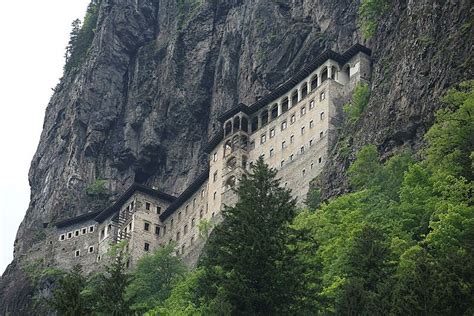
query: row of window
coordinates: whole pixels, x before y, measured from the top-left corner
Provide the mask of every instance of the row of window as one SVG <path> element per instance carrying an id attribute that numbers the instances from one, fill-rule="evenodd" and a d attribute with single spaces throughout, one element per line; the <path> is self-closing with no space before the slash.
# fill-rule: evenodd
<path id="1" fill-rule="evenodd" d="M 263 133 L 260 137 L 260 144 L 264 144 L 267 140 L 266 133 Z M 287 122 L 285 119 L 281 124 L 281 131 L 284 131 L 287 127 Z M 273 138 L 275 135 L 275 128 L 271 128 L 269 132 L 269 138 Z M 293 114 L 290 119 L 290 124 L 292 124 L 296 122 L 296 118 L 294 114 Z M 314 124 L 314 120 L 309 121 L 309 128 L 313 128 L 315 126 Z M 325 116 L 325 112 L 321 112 L 320 115 L 320 120 L 324 120 Z M 254 149 L 255 147 L 255 143 L 253 140 L 250 144 L 250 149 Z M 305 134 L 305 126 L 301 126 L 301 135 Z M 290 137 L 294 137 L 293 135 Z"/>
<path id="2" fill-rule="evenodd" d="M 88 251 L 89 254 L 94 253 L 94 246 L 89 246 Z M 79 250 L 75 250 L 74 253 L 75 257 L 79 257 L 81 253 L 81 251 Z"/>
<path id="3" fill-rule="evenodd" d="M 88 227 L 84 227 L 80 229 L 78 229 L 73 232 L 72 231 L 64 234 L 61 234 L 59 238 L 60 241 L 64 241 L 64 240 L 68 239 L 89 233 L 93 233 L 94 231 L 94 226 L 90 226 Z"/>

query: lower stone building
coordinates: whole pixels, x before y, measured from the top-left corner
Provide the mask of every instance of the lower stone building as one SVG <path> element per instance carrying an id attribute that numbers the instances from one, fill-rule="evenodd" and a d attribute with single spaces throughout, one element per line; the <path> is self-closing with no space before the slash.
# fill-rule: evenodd
<path id="1" fill-rule="evenodd" d="M 318 56 L 292 78 L 250 106 L 239 104 L 224 113 L 218 118 L 223 127 L 221 132 L 210 140 L 206 149 L 209 159 L 209 164 L 201 175 L 177 197 L 140 184 L 134 184 L 110 207 L 100 212 L 86 214 L 57 223 L 53 244 L 55 261 L 62 267 L 69 267 L 76 263 L 82 264 L 88 272 L 96 270 L 108 260 L 106 254 L 112 245 L 127 239 L 127 249 L 130 255 L 129 266 L 134 266 L 140 257 L 168 243 L 176 245 L 176 254 L 181 256 L 189 266 L 193 266 L 197 261 L 210 227 L 218 224 L 223 205 L 233 205 L 237 198 L 232 189 L 243 175 L 249 172 L 254 161 L 262 155 L 266 163 L 277 170 L 282 184 L 291 189 L 300 204 L 304 202 L 311 180 L 320 174 L 323 169 L 330 149 L 337 138 L 344 104 L 349 101 L 355 85 L 369 81 L 371 68 L 370 50 L 357 44 L 342 54 L 329 50 Z"/>

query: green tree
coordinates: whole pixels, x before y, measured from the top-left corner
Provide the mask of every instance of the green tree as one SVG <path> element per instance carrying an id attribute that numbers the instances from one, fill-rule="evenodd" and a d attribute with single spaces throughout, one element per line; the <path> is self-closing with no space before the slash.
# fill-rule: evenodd
<path id="1" fill-rule="evenodd" d="M 48 304 L 60 315 L 68 315 L 72 316 L 79 315 L 89 315 L 91 311 L 89 302 L 86 298 L 83 293 L 86 287 L 87 278 L 83 274 L 82 269 L 78 264 L 69 271 L 63 274 L 56 283 L 50 299 L 47 300 Z"/>
<path id="2" fill-rule="evenodd" d="M 388 8 L 388 0 L 361 0 L 360 5 L 358 10 L 359 18 L 359 25 L 362 30 L 362 34 L 365 39 L 369 39 L 374 35 L 378 25 L 379 21 Z"/>
<path id="3" fill-rule="evenodd" d="M 234 207 L 226 207 L 223 213 L 223 223 L 217 226 L 210 238 L 208 247 L 203 261 L 204 275 L 201 280 L 204 296 L 209 301 L 222 294 L 222 301 L 227 301 L 232 308 L 232 315 L 249 315 L 296 314 L 309 307 L 307 303 L 314 301 L 307 298 L 311 295 L 305 275 L 306 267 L 297 255 L 297 242 L 300 238 L 299 233 L 290 225 L 296 214 L 295 200 L 291 198 L 290 191 L 280 187 L 280 181 L 276 178 L 276 170 L 268 168 L 261 157 L 254 165 L 249 176 L 242 179 L 236 191 L 239 199 Z"/>
<path id="4" fill-rule="evenodd" d="M 169 296 L 173 287 L 183 276 L 186 270 L 179 257 L 173 255 L 175 246 L 171 244 L 159 249 L 154 253 L 144 257 L 139 260 L 133 274 L 133 279 L 127 288 L 126 293 L 126 297 L 129 301 L 133 301 L 131 309 L 141 313 L 145 312 L 158 304 L 162 304 Z"/>
<path id="5" fill-rule="evenodd" d="M 94 275 L 90 280 L 87 289 L 86 289 L 88 297 L 93 304 L 93 309 L 95 313 L 109 315 L 130 315 L 130 301 L 127 300 L 125 294 L 126 289 L 130 282 L 130 277 L 127 271 L 126 265 L 128 259 L 128 255 L 125 250 L 125 243 L 120 243 L 111 248 L 108 254 L 110 258 L 111 262 L 105 266 L 105 272 Z"/>

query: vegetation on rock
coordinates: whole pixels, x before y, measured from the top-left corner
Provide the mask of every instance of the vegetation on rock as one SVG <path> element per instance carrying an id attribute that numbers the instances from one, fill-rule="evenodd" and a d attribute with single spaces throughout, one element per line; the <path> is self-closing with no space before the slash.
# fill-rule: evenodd
<path id="1" fill-rule="evenodd" d="M 72 22 L 72 29 L 69 42 L 66 48 L 65 57 L 65 61 L 64 71 L 67 72 L 80 66 L 87 54 L 92 43 L 94 36 L 98 18 L 99 8 L 101 0 L 92 0 L 87 9 L 83 24 L 78 18 Z"/>
<path id="2" fill-rule="evenodd" d="M 358 84 L 354 89 L 351 102 L 350 104 L 346 104 L 343 109 L 347 116 L 350 123 L 353 123 L 357 121 L 363 112 L 367 105 L 369 101 L 370 97 L 370 88 L 368 84 Z"/>
<path id="3" fill-rule="evenodd" d="M 358 12 L 359 16 L 359 26 L 362 30 L 362 36 L 366 39 L 373 37 L 378 26 L 379 18 L 385 13 L 388 8 L 388 0 L 361 0 Z"/>

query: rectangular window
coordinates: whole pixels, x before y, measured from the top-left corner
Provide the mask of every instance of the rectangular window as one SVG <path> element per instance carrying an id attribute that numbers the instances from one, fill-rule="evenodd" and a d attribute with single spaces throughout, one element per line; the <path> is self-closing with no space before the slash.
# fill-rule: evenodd
<path id="1" fill-rule="evenodd" d="M 157 206 L 156 208 L 156 212 L 159 216 L 161 214 L 162 208 L 159 206 Z"/>
<path id="2" fill-rule="evenodd" d="M 264 144 L 266 141 L 266 134 L 262 134 L 261 137 L 261 144 Z"/>
<path id="3" fill-rule="evenodd" d="M 215 201 L 217 194 L 217 192 L 214 192 L 213 194 L 213 198 Z"/>
<path id="4" fill-rule="evenodd" d="M 312 138 L 309 142 L 309 146 L 312 146 L 313 145 L 313 141 Z"/>
<path id="5" fill-rule="evenodd" d="M 274 150 L 275 149 L 271 148 L 269 154 L 271 158 L 274 154 Z"/>
<path id="6" fill-rule="evenodd" d="M 271 128 L 270 131 L 270 138 L 274 137 L 275 135 L 275 128 Z"/>
<path id="7" fill-rule="evenodd" d="M 314 165 L 313 161 L 310 166 L 311 169 L 313 169 Z"/>
<path id="8" fill-rule="evenodd" d="M 320 120 L 324 120 L 325 116 L 324 112 L 321 112 L 320 115 Z"/>
<path id="9" fill-rule="evenodd" d="M 149 202 L 146 202 L 145 205 L 146 210 L 150 210 L 150 206 L 151 206 Z"/>
<path id="10" fill-rule="evenodd" d="M 217 161 L 217 153 L 216 151 L 213 155 L 213 160 L 214 162 Z"/>
<path id="11" fill-rule="evenodd" d="M 301 127 L 301 134 L 302 136 L 305 132 L 305 127 Z"/>
<path id="12" fill-rule="evenodd" d="M 320 138 L 323 138 L 323 132 L 321 130 L 320 134 Z"/>
<path id="13" fill-rule="evenodd" d="M 196 202 L 196 198 L 194 198 L 193 201 L 193 207 L 195 207 Z"/>
<path id="14" fill-rule="evenodd" d="M 188 226 L 186 225 L 184 226 L 183 235 L 186 235 L 188 231 Z"/>
<path id="15" fill-rule="evenodd" d="M 179 241 L 180 239 L 180 234 L 179 230 L 176 234 L 176 241 Z"/>
<path id="16" fill-rule="evenodd" d="M 281 125 L 281 130 L 285 130 L 287 127 L 287 121 L 286 120 L 282 122 Z"/>
<path id="17" fill-rule="evenodd" d="M 150 247 L 149 243 L 145 242 L 144 245 L 144 249 L 145 251 L 149 251 Z"/>
<path id="18" fill-rule="evenodd" d="M 204 196 L 204 191 L 205 193 L 204 189 L 202 190 L 201 191 L 201 198 L 205 197 Z"/>
<path id="19" fill-rule="evenodd" d="M 183 244 L 181 248 L 181 254 L 184 254 L 185 250 L 185 245 Z"/>
<path id="20" fill-rule="evenodd" d="M 87 232 L 87 228 L 82 228 L 82 234 L 86 234 Z"/>
<path id="21" fill-rule="evenodd" d="M 81 231 L 77 230 L 76 229 L 75 234 L 76 237 L 79 236 L 80 232 Z"/>
<path id="22" fill-rule="evenodd" d="M 79 257 L 80 255 L 80 250 L 76 250 L 75 253 L 75 257 Z"/>
<path id="23" fill-rule="evenodd" d="M 112 225 L 110 223 L 108 226 L 107 232 L 110 233 L 112 229 Z"/>
<path id="24" fill-rule="evenodd" d="M 319 163 L 323 162 L 322 161 L 322 157 L 319 157 L 318 162 Z"/>
<path id="25" fill-rule="evenodd" d="M 63 233 L 60 237 L 60 240 L 65 240 L 65 236 Z"/>
<path id="26" fill-rule="evenodd" d="M 178 221 L 181 221 L 181 212 L 179 212 L 178 215 Z"/>
<path id="27" fill-rule="evenodd" d="M 132 222 L 130 222 L 129 225 L 129 230 L 132 231 Z"/>
<path id="28" fill-rule="evenodd" d="M 304 168 L 302 171 L 302 176 L 304 177 L 306 173 L 306 171 Z"/>
<path id="29" fill-rule="evenodd" d="M 92 233 L 94 230 L 94 226 L 90 226 L 89 229 L 89 233 Z"/>
<path id="30" fill-rule="evenodd" d="M 101 232 L 101 238 L 103 239 L 105 236 L 105 229 L 102 229 Z"/>
<path id="31" fill-rule="evenodd" d="M 218 172 L 216 171 L 213 175 L 213 182 L 216 182 L 217 180 Z"/>
<path id="32" fill-rule="evenodd" d="M 309 127 L 312 128 L 314 127 L 314 122 L 312 119 L 309 124 Z"/>
<path id="33" fill-rule="evenodd" d="M 170 224 L 170 229 L 172 230 L 174 226 L 174 219 L 171 219 Z"/>
<path id="34" fill-rule="evenodd" d="M 290 120 L 290 124 L 293 124 L 296 120 L 296 116 L 294 113 L 292 116 L 291 114 Z"/>
<path id="35" fill-rule="evenodd" d="M 289 157 L 290 161 L 293 161 L 294 156 L 292 153 Z"/>
<path id="36" fill-rule="evenodd" d="M 185 208 L 185 212 L 187 215 L 188 211 L 189 205 L 186 205 Z"/>
<path id="37" fill-rule="evenodd" d="M 134 207 L 134 201 L 132 201 L 130 205 L 130 207 L 133 211 Z"/>
<path id="38" fill-rule="evenodd" d="M 302 106 L 300 110 L 301 116 L 304 116 L 306 113 L 306 109 L 303 105 L 303 108 Z"/>
<path id="39" fill-rule="evenodd" d="M 303 145 L 300 149 L 300 153 L 303 154 L 305 149 Z"/>
<path id="40" fill-rule="evenodd" d="M 281 147 L 283 149 L 287 148 L 286 147 L 286 141 L 283 141 Z"/>
<path id="41" fill-rule="evenodd" d="M 314 107 L 314 100 L 311 100 L 309 104 L 309 109 L 313 109 Z"/>
<path id="42" fill-rule="evenodd" d="M 150 224 L 146 222 L 144 224 L 144 229 L 145 231 L 149 231 L 149 228 Z"/>
<path id="43" fill-rule="evenodd" d="M 202 219 L 203 215 L 203 211 L 201 208 L 200 213 L 200 219 Z"/>
<path id="44" fill-rule="evenodd" d="M 294 141 L 294 135 L 291 135 L 290 138 L 290 143 L 293 143 Z"/>
<path id="45" fill-rule="evenodd" d="M 68 239 L 72 238 L 72 232 L 68 232 L 67 237 Z"/>
<path id="46" fill-rule="evenodd" d="M 194 227 L 195 225 L 195 218 L 192 218 L 191 223 L 191 227 Z"/>
<path id="47" fill-rule="evenodd" d="M 284 166 L 284 162 L 286 161 L 282 160 L 280 164 L 280 167 L 283 167 Z"/>
<path id="48" fill-rule="evenodd" d="M 163 237 L 166 233 L 166 226 L 167 225 L 163 226 Z"/>
<path id="49" fill-rule="evenodd" d="M 95 247 L 91 246 L 89 248 L 89 253 L 93 253 L 94 252 L 94 248 Z"/>
<path id="50" fill-rule="evenodd" d="M 320 93 L 320 101 L 326 100 L 325 99 L 325 91 L 324 91 Z"/>
<path id="51" fill-rule="evenodd" d="M 155 226 L 155 234 L 159 236 L 160 234 L 160 227 L 159 226 Z"/>

